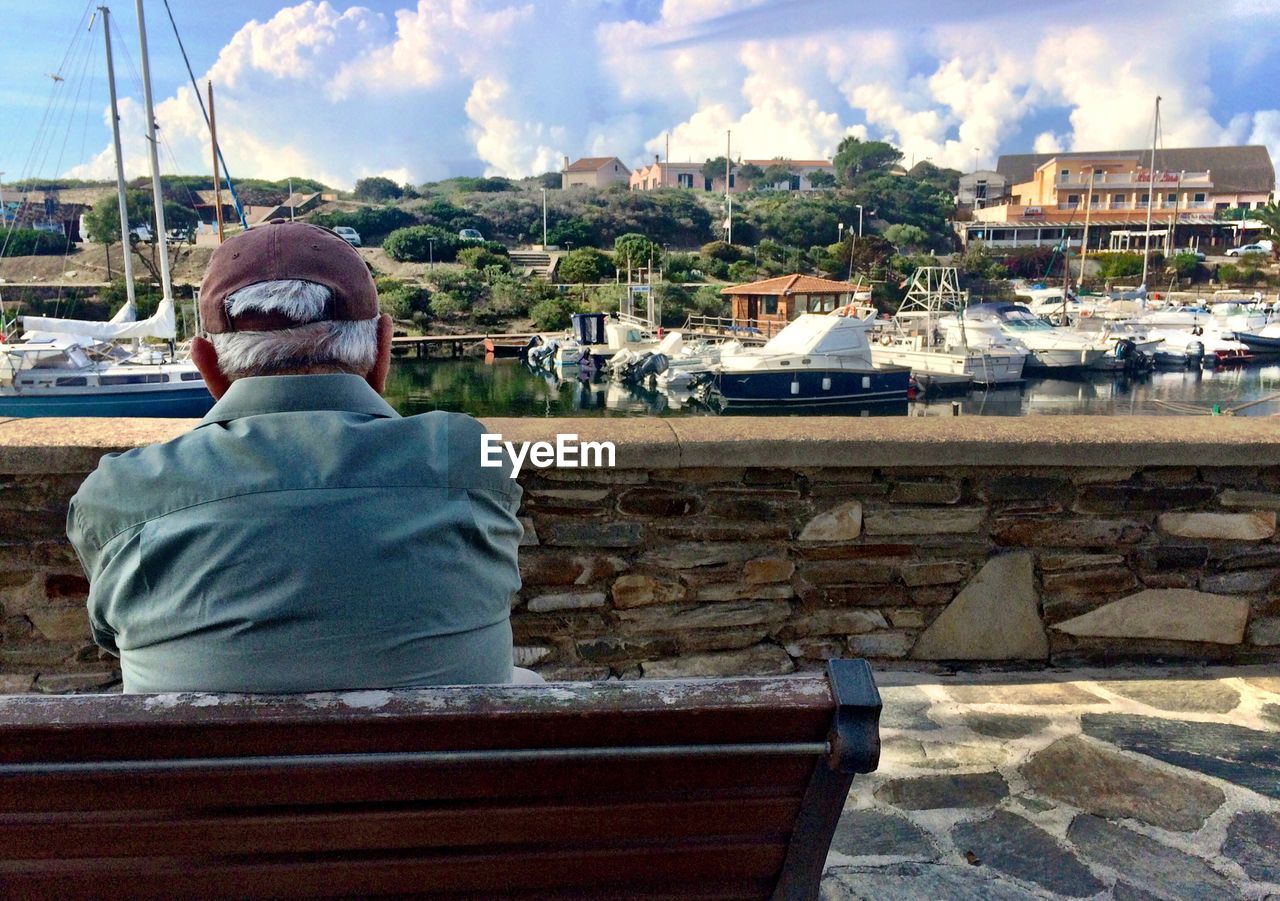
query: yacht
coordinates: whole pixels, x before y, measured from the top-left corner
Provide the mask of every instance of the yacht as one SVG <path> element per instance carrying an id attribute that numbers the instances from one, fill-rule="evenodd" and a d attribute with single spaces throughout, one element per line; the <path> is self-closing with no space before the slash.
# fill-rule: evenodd
<path id="1" fill-rule="evenodd" d="M 1053 326 L 1033 314 L 1025 305 L 1008 303 L 988 303 L 969 306 L 961 314 L 944 317 L 942 324 L 948 343 L 964 342 L 973 347 L 994 346 L 1007 341 L 1024 348 L 1027 353 L 1025 369 L 1063 370 L 1090 368 L 1107 354 L 1111 343 L 1098 344 L 1088 337 L 1070 330 Z"/>
<path id="2" fill-rule="evenodd" d="M 875 367 L 867 335 L 871 321 L 855 317 L 807 313 L 800 315 L 761 347 L 723 355 L 714 370 L 715 386 L 728 406 L 808 406 L 906 400 L 911 374 L 907 367 Z"/>
<path id="3" fill-rule="evenodd" d="M 957 270 L 953 267 L 920 267 L 914 273 L 911 285 L 896 315 L 886 322 L 877 322 L 872 348 L 872 358 L 875 365 L 909 366 L 921 386 L 932 382 L 992 385 L 1013 383 L 1021 380 L 1027 351 L 1010 340 L 987 340 L 979 346 L 970 344 L 962 328 L 953 336 L 945 336 L 937 327 L 944 316 L 964 308 L 967 303 L 967 295 L 959 290 Z"/>

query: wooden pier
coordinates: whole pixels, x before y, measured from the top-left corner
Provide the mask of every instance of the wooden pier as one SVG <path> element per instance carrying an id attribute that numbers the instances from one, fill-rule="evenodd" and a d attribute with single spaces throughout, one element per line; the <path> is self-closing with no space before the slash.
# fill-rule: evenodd
<path id="1" fill-rule="evenodd" d="M 498 342 L 508 342 L 514 340 L 526 341 L 536 333 L 480 333 L 453 335 L 400 336 L 391 338 L 393 351 L 401 348 L 414 350 L 417 356 L 428 356 L 433 349 L 447 350 L 450 356 L 457 357 L 462 356 L 467 346 L 483 342 L 488 338 Z"/>

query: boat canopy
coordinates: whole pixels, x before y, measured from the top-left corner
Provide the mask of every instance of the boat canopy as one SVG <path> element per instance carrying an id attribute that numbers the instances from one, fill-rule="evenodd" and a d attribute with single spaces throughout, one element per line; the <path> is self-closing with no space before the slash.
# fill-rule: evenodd
<path id="1" fill-rule="evenodd" d="M 104 341 L 151 337 L 173 340 L 176 336 L 176 320 L 173 300 L 163 299 L 154 314 L 146 319 L 135 321 L 118 321 L 119 315 L 110 322 L 102 322 L 34 316 L 22 316 L 24 333 L 47 333 L 88 337 Z"/>
<path id="2" fill-rule="evenodd" d="M 774 355 L 795 354 L 803 355 L 838 354 L 856 350 L 865 351 L 867 345 L 864 334 L 869 322 L 853 317 L 845 317 L 817 314 L 801 314 L 770 340 L 760 350 L 761 355 Z"/>

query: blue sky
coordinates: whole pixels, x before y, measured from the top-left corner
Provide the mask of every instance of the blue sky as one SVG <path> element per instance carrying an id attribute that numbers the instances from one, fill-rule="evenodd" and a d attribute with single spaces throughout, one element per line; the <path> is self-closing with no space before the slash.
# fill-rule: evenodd
<path id="1" fill-rule="evenodd" d="M 342 187 L 373 173 L 415 183 L 460 174 L 527 175 L 560 167 L 563 156 L 617 155 L 633 166 L 671 149 L 671 159 L 701 159 L 721 153 L 731 131 L 735 158 L 826 158 L 847 134 L 894 141 L 908 157 L 963 168 L 993 163 L 999 152 L 1144 146 L 1149 140 L 1154 97 L 1162 94 L 1164 146 L 1264 142 L 1280 160 L 1280 41 L 1280 0 L 1098 2 L 1094 0 L 894 0 L 423 0 L 268 2 L 264 0 L 169 0 L 198 77 L 216 83 L 222 147 L 235 176 L 310 175 Z M 111 174 L 100 29 L 78 32 L 96 2 L 0 0 L 0 167 L 5 179 L 62 174 L 99 177 Z M 161 0 L 146 1 L 165 170 L 208 172 L 208 140 Z M 127 169 L 132 176 L 145 168 L 141 92 L 132 71 L 138 53 L 132 1 L 114 7 Z M 44 74 L 60 68 L 67 80 L 57 86 Z"/>

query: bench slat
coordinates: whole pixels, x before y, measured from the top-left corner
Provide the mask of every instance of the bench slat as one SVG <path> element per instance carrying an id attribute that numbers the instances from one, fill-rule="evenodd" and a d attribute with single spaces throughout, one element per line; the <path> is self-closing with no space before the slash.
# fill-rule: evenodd
<path id="1" fill-rule="evenodd" d="M 425 856 L 409 855 L 374 855 L 334 859 L 313 857 L 285 862 L 193 861 L 185 863 L 165 859 L 137 858 L 105 860 L 41 861 L 36 864 L 0 862 L 0 891 L 19 898 L 101 898 L 105 887 L 115 887 L 135 898 L 158 898 L 223 896 L 269 898 L 362 895 L 404 892 L 409 885 L 433 886 L 451 892 L 516 893 L 524 891 L 542 895 L 546 889 L 591 889 L 597 898 L 626 893 L 634 883 L 653 892 L 665 884 L 669 895 L 682 895 L 684 887 L 704 880 L 735 881 L 757 885 L 776 877 L 787 847 L 777 843 L 727 842 L 720 844 L 670 844 L 650 848 L 514 854 L 504 850 L 491 854 Z"/>
<path id="2" fill-rule="evenodd" d="M 733 798 L 707 801 L 671 800 L 664 802 L 593 805 L 576 804 L 523 807 L 491 805 L 449 809 L 419 806 L 415 809 L 345 808 L 292 809 L 269 813 L 235 810 L 194 815 L 181 811 L 140 811 L 130 815 L 113 814 L 87 819 L 79 814 L 0 815 L 0 847 L 6 860 L 156 856 L 159 850 L 172 857 L 232 854 L 249 847 L 261 854 L 324 851 L 353 851 L 545 844 L 551 848 L 586 847 L 610 837 L 611 843 L 642 844 L 702 836 L 724 838 L 771 834 L 781 841 L 789 835 L 799 809 L 797 798 Z"/>
<path id="3" fill-rule="evenodd" d="M 527 801 L 569 799 L 606 802 L 668 796 L 677 791 L 694 798 L 802 795 L 813 765 L 810 760 L 784 757 L 759 759 L 721 758 L 646 761 L 643 767 L 592 767 L 590 779 L 583 779 L 583 764 L 570 761 L 500 764 L 465 767 L 402 766 L 285 771 L 264 767 L 242 770 L 197 771 L 139 776 L 101 775 L 16 776 L 0 778 L 0 812 L 178 808 L 204 808 L 214 805 L 265 805 L 504 799 Z"/>

